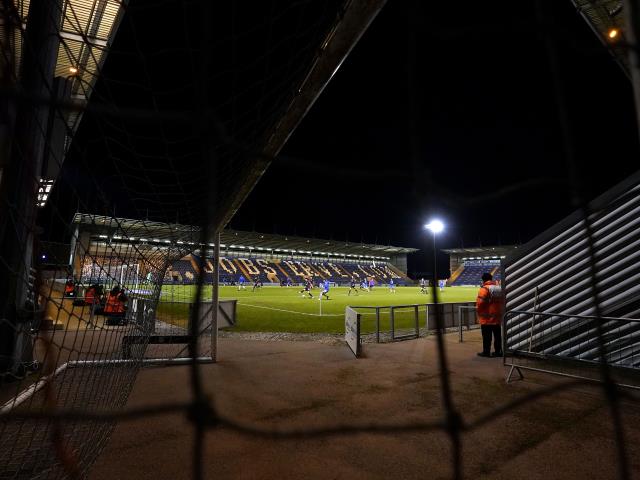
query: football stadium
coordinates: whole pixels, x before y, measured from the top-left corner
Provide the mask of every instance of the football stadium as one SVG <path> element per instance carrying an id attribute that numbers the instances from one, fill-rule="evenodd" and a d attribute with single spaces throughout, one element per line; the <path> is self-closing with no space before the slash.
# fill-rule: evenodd
<path id="1" fill-rule="evenodd" d="M 226 230 L 220 236 L 218 266 L 212 263 L 214 244 L 208 244 L 204 257 L 190 253 L 172 262 L 165 271 L 157 307 L 158 315 L 172 325 L 184 328 L 188 327 L 189 311 L 200 275 L 204 278 L 201 294 L 202 298 L 211 301 L 213 280 L 218 278 L 218 298 L 234 303 L 233 312 L 241 321 L 227 327 L 232 331 L 323 333 L 344 334 L 344 312 L 346 306 L 361 307 L 363 316 L 368 317 L 362 326 L 363 333 L 389 329 L 389 309 L 379 312 L 377 330 L 375 324 L 375 307 L 421 304 L 419 324 L 428 325 L 428 305 L 433 303 L 431 288 L 423 288 L 406 274 L 407 256 L 418 251 L 414 248 L 361 244 L 338 244 L 323 240 Z M 153 275 L 152 267 L 136 256 L 139 249 L 154 249 L 156 255 L 170 255 L 190 242 L 186 240 L 165 240 L 174 226 L 139 221 L 75 214 L 77 246 L 74 251 L 62 253 L 63 258 L 74 257 L 74 272 L 70 277 L 81 286 L 71 293 L 77 298 L 85 298 L 87 288 L 95 284 L 104 285 L 108 291 L 116 283 L 130 291 L 151 295 L 150 287 L 159 282 Z M 457 260 L 447 287 L 438 288 L 439 302 L 449 304 L 449 311 L 455 312 L 458 306 L 469 307 L 475 300 L 478 280 L 484 271 L 490 271 L 499 280 L 500 260 L 493 247 L 471 251 L 476 254 L 481 251 L 492 256 Z M 408 309 L 395 311 L 394 326 L 401 330 L 413 327 L 416 313 Z M 114 248 L 119 252 L 132 251 L 125 263 L 110 253 Z M 138 231 L 142 236 L 122 236 L 114 233 L 121 230 L 131 233 Z M 325 281 L 329 282 L 329 294 L 321 295 Z M 51 263 L 55 254 L 45 253 Z M 67 283 L 59 279 L 60 289 Z M 178 230 L 187 231 L 187 227 L 177 226 Z M 312 287 L 305 291 L 307 281 Z"/>
<path id="2" fill-rule="evenodd" d="M 640 188 L 638 119 L 640 110 L 640 0 L 567 0 L 457 4 L 347 0 L 237 2 L 197 0 L 7 0 L 0 3 L 0 367 L 0 479 L 304 479 L 530 478 L 535 479 L 640 478 Z"/>

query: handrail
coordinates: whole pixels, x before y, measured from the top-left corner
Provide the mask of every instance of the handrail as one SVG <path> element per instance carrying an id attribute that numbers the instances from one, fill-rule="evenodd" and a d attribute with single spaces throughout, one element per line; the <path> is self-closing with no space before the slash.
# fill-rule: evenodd
<path id="1" fill-rule="evenodd" d="M 476 306 L 469 306 L 459 305 L 458 308 L 458 321 L 459 339 L 459 343 L 463 343 L 463 338 L 462 319 L 462 309 L 471 310 L 476 310 Z M 467 329 L 469 329 L 468 325 L 467 324 Z"/>
<path id="2" fill-rule="evenodd" d="M 379 308 L 377 309 L 392 308 L 403 308 L 427 306 L 431 306 L 436 305 L 435 301 L 430 303 L 413 304 L 399 305 L 375 306 L 348 305 L 352 308 L 374 309 Z M 437 302 L 438 305 L 450 305 L 464 303 L 472 303 L 475 301 L 471 300 L 471 301 L 446 302 Z"/>
<path id="3" fill-rule="evenodd" d="M 418 310 L 425 307 L 426 313 L 426 329 L 429 330 L 429 308 L 435 305 L 451 306 L 452 308 L 458 307 L 458 327 L 461 331 L 461 308 L 468 309 L 475 309 L 470 304 L 475 302 L 439 302 L 437 303 L 425 303 L 415 304 L 393 305 L 378 306 L 362 305 L 350 305 L 347 307 L 357 311 L 366 309 L 375 311 L 376 320 L 375 318 L 376 328 L 375 326 L 376 343 L 380 343 L 380 313 L 389 310 L 391 326 L 391 336 L 395 341 L 394 311 L 401 309 L 413 309 L 415 313 L 415 334 L 410 335 L 411 338 L 420 337 L 419 316 Z M 455 326 L 455 310 L 452 309 L 453 321 L 453 326 Z M 364 315 L 371 315 L 371 313 L 361 313 Z M 397 337 L 397 339 L 408 337 L 404 336 L 402 337 Z"/>
<path id="4" fill-rule="evenodd" d="M 564 361 L 575 361 L 582 365 L 597 365 L 602 363 L 596 351 L 599 348 L 597 342 L 603 342 L 607 364 L 618 369 L 637 372 L 640 370 L 640 365 L 633 359 L 638 347 L 637 328 L 629 325 L 640 325 L 640 319 L 634 318 L 600 316 L 525 310 L 510 310 L 504 313 L 503 322 L 505 333 L 503 340 L 503 350 L 505 354 L 503 365 L 510 368 L 506 378 L 508 384 L 515 372 L 523 379 L 522 370 L 536 371 L 575 378 L 583 378 L 589 380 L 597 380 L 584 371 L 572 372 L 560 367 L 554 362 L 538 364 L 531 364 L 527 362 L 519 362 L 518 358 Z M 506 323 L 513 318 L 516 322 L 517 315 L 525 315 L 529 317 L 521 317 L 524 323 L 530 319 L 537 318 L 536 328 L 542 324 L 541 319 L 558 318 L 557 324 L 563 324 L 568 330 L 575 326 L 570 323 L 572 318 L 583 322 L 576 322 L 575 327 L 586 328 L 580 331 L 576 341 L 571 343 L 572 338 L 561 336 L 557 344 L 553 334 L 559 331 L 554 329 L 555 324 L 541 328 L 536 334 L 537 351 L 533 351 L 530 341 L 528 342 L 520 335 L 508 349 L 510 338 L 509 334 L 511 327 Z M 610 332 L 605 333 L 605 338 L 597 338 L 592 321 L 608 323 L 607 328 L 612 327 Z M 622 383 L 624 377 L 614 380 L 617 385 L 630 388 L 640 389 L 637 385 Z M 550 331 L 551 336 L 546 339 L 545 334 Z M 519 336 L 523 330 L 516 327 Z M 530 344 L 527 351 L 525 342 Z"/>

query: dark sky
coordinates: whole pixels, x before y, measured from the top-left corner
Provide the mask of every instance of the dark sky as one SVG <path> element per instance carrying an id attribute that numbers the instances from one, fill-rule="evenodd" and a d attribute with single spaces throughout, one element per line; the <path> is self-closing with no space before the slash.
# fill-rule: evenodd
<path id="1" fill-rule="evenodd" d="M 411 2 L 389 1 L 355 48 L 232 222 L 234 228 L 419 247 L 429 245 L 421 226 L 433 215 L 439 215 L 448 227 L 437 243 L 443 247 L 522 243 L 530 239 L 574 210 L 555 90 L 544 33 L 554 34 L 564 101 L 568 111 L 571 140 L 583 199 L 592 199 L 637 169 L 638 147 L 630 81 L 568 1 L 545 2 L 545 27 L 536 18 L 535 2 L 456 2 L 454 12 L 450 2 L 422 2 L 421 11 L 408 14 Z M 409 94 L 408 17 L 419 25 L 414 92 Z M 412 167 L 410 134 L 412 119 L 418 133 L 420 169 Z M 410 271 L 428 268 L 420 254 L 410 263 Z M 419 111 L 417 118 L 411 116 L 411 104 Z"/>
<path id="2" fill-rule="evenodd" d="M 238 229 L 406 246 L 429 249 L 409 260 L 411 273 L 430 269 L 430 238 L 421 227 L 433 216 L 439 216 L 447 226 L 438 239 L 439 248 L 524 243 L 574 210 L 567 165 L 567 144 L 572 151 L 581 198 L 589 201 L 637 169 L 638 141 L 630 81 L 568 0 L 432 2 L 389 0 L 229 225 Z M 202 11 L 215 4 L 210 21 L 180 0 L 161 2 L 133 1 L 119 30 L 91 100 L 94 105 L 115 105 L 147 112 L 145 119 L 86 112 L 44 216 L 65 221 L 78 209 L 94 213 L 186 223 L 205 218 L 208 192 L 203 169 L 202 140 L 216 130 L 201 120 L 203 97 L 225 123 L 235 142 L 250 150 L 288 102 L 290 86 L 299 84 L 328 26 L 333 21 L 339 0 L 300 2 L 200 2 Z M 245 151 L 232 145 L 235 150 L 219 177 L 232 180 Z M 564 137 L 558 105 L 566 106 L 570 136 Z M 155 109 L 184 115 L 176 120 L 155 118 Z M 552 38 L 558 67 L 550 69 L 548 42 Z M 199 51 L 199 44 L 211 45 L 206 52 Z M 540 21 L 536 5 L 543 5 Z M 213 35 L 207 44 L 205 31 Z"/>

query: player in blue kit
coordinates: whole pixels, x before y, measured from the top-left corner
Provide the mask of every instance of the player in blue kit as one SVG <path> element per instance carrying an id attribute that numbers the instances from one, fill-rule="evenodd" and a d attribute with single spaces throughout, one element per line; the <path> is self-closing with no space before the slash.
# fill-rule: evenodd
<path id="1" fill-rule="evenodd" d="M 246 280 L 244 276 L 241 274 L 238 280 L 238 290 L 247 288 L 245 286 L 245 284 Z"/>
<path id="2" fill-rule="evenodd" d="M 328 279 L 325 279 L 323 283 L 321 285 L 321 292 L 318 299 L 321 300 L 323 296 L 328 300 L 329 300 L 328 291 L 329 293 L 330 287 L 330 283 Z"/>
<path id="3" fill-rule="evenodd" d="M 389 284 L 389 289 L 391 293 L 396 293 L 396 286 L 394 282 L 393 278 L 391 278 Z"/>

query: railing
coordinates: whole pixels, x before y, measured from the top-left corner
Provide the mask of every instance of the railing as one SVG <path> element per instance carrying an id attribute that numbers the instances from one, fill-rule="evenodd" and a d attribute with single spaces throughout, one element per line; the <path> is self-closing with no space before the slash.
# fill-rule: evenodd
<path id="1" fill-rule="evenodd" d="M 601 367 L 605 362 L 614 374 L 617 385 L 633 388 L 640 388 L 640 319 L 617 317 L 603 317 L 535 311 L 512 310 L 505 313 L 504 320 L 504 366 L 511 367 L 506 379 L 508 383 L 515 370 L 522 378 L 522 369 L 596 381 L 600 380 L 597 367 Z"/>
<path id="2" fill-rule="evenodd" d="M 466 329 L 470 331 L 469 312 L 476 312 L 476 306 L 469 306 L 459 305 L 457 309 L 458 315 L 458 322 L 459 342 L 462 343 L 463 341 L 463 311 L 466 312 L 464 316 Z M 473 315 L 473 320 L 472 324 L 477 324 L 476 319 L 477 319 L 476 315 Z"/>
<path id="3" fill-rule="evenodd" d="M 431 303 L 419 304 L 396 305 L 386 306 L 352 306 L 349 307 L 361 313 L 362 317 L 362 335 L 375 334 L 376 344 L 381 342 L 381 333 L 385 330 L 381 326 L 382 322 L 388 319 L 389 327 L 389 336 L 391 341 L 419 338 L 420 334 L 420 329 L 423 328 L 428 331 L 435 331 L 435 312 L 436 304 Z M 442 316 L 443 325 L 445 329 L 455 328 L 462 329 L 463 319 L 462 311 L 475 308 L 475 302 L 456 302 L 452 303 L 441 303 L 437 304 Z M 375 315 L 375 322 L 372 326 L 367 317 Z M 466 318 L 467 329 L 469 327 L 468 314 Z"/>

